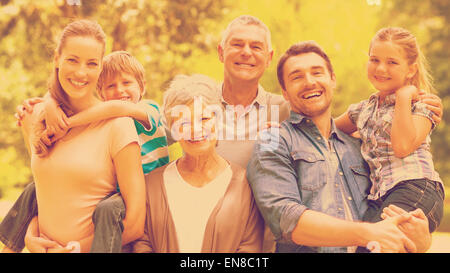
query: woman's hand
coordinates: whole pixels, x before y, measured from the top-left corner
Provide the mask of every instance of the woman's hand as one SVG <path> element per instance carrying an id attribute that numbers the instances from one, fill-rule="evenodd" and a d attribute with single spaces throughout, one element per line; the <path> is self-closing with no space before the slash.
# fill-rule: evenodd
<path id="1" fill-rule="evenodd" d="M 80 253 L 80 243 L 76 241 L 70 241 L 65 247 L 59 246 L 58 247 L 50 248 L 47 249 L 47 253 Z"/>
<path id="2" fill-rule="evenodd" d="M 48 248 L 56 248 L 61 246 L 56 242 L 40 236 L 39 232 L 38 223 L 38 218 L 36 215 L 31 221 L 29 225 L 24 239 L 25 241 L 25 245 L 30 252 L 35 253 L 46 253 Z"/>
<path id="3" fill-rule="evenodd" d="M 25 238 L 25 244 L 28 250 L 32 253 L 45 253 L 49 252 L 47 250 L 55 249 L 59 249 L 63 247 L 59 245 L 59 244 L 53 241 L 46 239 L 42 237 L 30 236 L 27 235 Z"/>

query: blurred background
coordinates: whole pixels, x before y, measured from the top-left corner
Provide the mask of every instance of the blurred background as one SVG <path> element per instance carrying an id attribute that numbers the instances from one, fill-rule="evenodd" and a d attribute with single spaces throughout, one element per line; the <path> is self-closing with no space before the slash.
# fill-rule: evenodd
<path id="1" fill-rule="evenodd" d="M 159 0 L 155 1 L 135 0 L 128 1 L 120 0 L 0 0 L 0 219 L 4 216 L 25 185 L 33 180 L 29 165 L 30 160 L 14 117 L 15 109 L 24 99 L 44 95 L 46 91 L 46 84 L 52 68 L 53 52 L 59 33 L 66 24 L 77 18 L 88 18 L 98 21 L 107 35 L 107 53 L 116 50 L 127 50 L 137 58 L 146 69 L 147 91 L 145 97 L 161 103 L 163 92 L 170 80 L 179 73 L 203 73 L 220 81 L 223 76 L 223 68 L 217 56 L 217 45 L 221 38 L 221 33 L 232 19 L 243 14 L 253 15 L 265 22 L 271 31 L 274 51 L 273 62 L 260 81 L 266 90 L 276 93 L 280 93 L 276 75 L 276 66 L 278 59 L 291 44 L 304 40 L 316 40 L 330 56 L 337 77 L 338 87 L 334 97 L 334 116 L 341 114 L 351 104 L 366 98 L 374 92 L 366 77 L 366 65 L 369 42 L 379 28 L 387 26 L 400 26 L 408 29 L 415 34 L 430 65 L 436 88 L 444 106 L 443 120 L 432 134 L 432 150 L 435 166 L 446 186 L 446 193 L 450 190 L 450 116 L 444 113 L 450 108 L 450 0 L 348 0 L 344 1 L 328 0 L 240 0 Z M 431 252 L 450 252 L 450 198 L 446 198 L 444 219 L 434 237 Z"/>

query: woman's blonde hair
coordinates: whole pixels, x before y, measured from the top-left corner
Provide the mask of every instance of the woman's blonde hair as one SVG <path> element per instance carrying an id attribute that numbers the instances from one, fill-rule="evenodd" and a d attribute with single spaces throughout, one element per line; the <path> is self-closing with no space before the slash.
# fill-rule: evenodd
<path id="1" fill-rule="evenodd" d="M 67 25 L 63 30 L 56 47 L 55 52 L 55 56 L 60 55 L 63 49 L 66 44 L 69 37 L 75 37 L 79 36 L 84 37 L 91 37 L 95 39 L 102 44 L 103 48 L 102 58 L 105 51 L 106 36 L 101 27 L 98 23 L 90 20 L 83 19 L 75 21 Z M 48 85 L 48 90 L 51 95 L 60 105 L 65 114 L 69 116 L 73 114 L 72 108 L 69 102 L 67 95 L 63 89 L 60 83 L 58 76 L 58 70 L 59 70 L 56 66 L 49 80 Z"/>
<path id="2" fill-rule="evenodd" d="M 427 93 L 431 93 L 436 92 L 432 84 L 434 80 L 429 72 L 429 66 L 427 61 L 424 55 L 420 49 L 419 45 L 415 36 L 409 31 L 403 28 L 397 27 L 389 27 L 381 29 L 377 32 L 372 40 L 370 46 L 369 53 L 371 48 L 374 41 L 388 41 L 396 44 L 403 48 L 409 65 L 417 62 L 417 71 L 411 79 L 409 83 L 415 86 L 419 89 L 425 90 Z"/>

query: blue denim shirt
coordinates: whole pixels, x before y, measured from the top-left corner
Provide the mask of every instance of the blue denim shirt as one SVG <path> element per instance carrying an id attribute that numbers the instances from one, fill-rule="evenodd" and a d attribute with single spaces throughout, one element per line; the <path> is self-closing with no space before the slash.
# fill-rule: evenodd
<path id="1" fill-rule="evenodd" d="M 360 153 L 360 140 L 350 137 L 336 128 L 333 120 L 331 120 L 331 133 L 328 140 L 332 149 L 336 153 L 339 166 L 335 174 L 327 173 L 331 165 L 328 145 L 313 122 L 308 118 L 292 111 L 290 117 L 281 124 L 281 128 L 273 128 L 261 132 L 248 165 L 247 170 L 247 177 L 252 189 L 257 204 L 266 222 L 272 231 L 277 241 L 277 252 L 347 252 L 347 247 L 308 247 L 295 244 L 291 238 L 291 234 L 303 212 L 307 209 L 318 211 L 343 219 L 345 218 L 343 197 L 347 199 L 352 218 L 356 220 L 361 219 L 367 208 L 367 197 L 370 185 L 368 167 Z"/>

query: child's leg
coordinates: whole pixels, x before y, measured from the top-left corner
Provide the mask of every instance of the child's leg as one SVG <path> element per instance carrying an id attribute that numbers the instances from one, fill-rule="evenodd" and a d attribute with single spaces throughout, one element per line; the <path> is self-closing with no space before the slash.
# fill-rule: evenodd
<path id="1" fill-rule="evenodd" d="M 375 222 L 382 221 L 381 215 L 384 208 L 392 204 L 401 208 L 408 212 L 421 208 L 428 219 L 430 234 L 438 227 L 443 215 L 443 205 L 444 193 L 442 187 L 436 182 L 425 179 L 418 179 L 405 181 L 398 184 L 384 195 L 380 200 L 369 200 L 369 208 L 363 218 L 363 222 Z M 366 248 L 358 247 L 357 252 L 363 253 L 368 251 Z"/>
<path id="2" fill-rule="evenodd" d="M 124 228 L 122 220 L 125 218 L 125 205 L 120 193 L 116 193 L 111 196 L 99 202 L 94 212 L 92 217 L 95 228 L 94 233 L 94 237 L 91 248 L 91 253 L 120 253 L 122 248 L 122 233 Z"/>
<path id="3" fill-rule="evenodd" d="M 0 225 L 0 239 L 5 246 L 6 247 L 15 252 L 21 252 L 25 246 L 24 239 L 28 226 L 33 217 L 38 214 L 35 186 L 33 181 L 27 185 L 22 193 L 16 201 L 13 206 L 5 217 Z"/>
<path id="4" fill-rule="evenodd" d="M 429 229 L 430 233 L 436 230 L 440 223 L 443 216 L 443 204 L 444 194 L 441 186 L 439 183 L 425 179 L 416 179 L 402 182 L 397 185 L 382 197 L 383 202 L 377 211 L 370 217 L 366 218 L 367 213 L 363 220 L 370 222 L 377 222 L 382 220 L 381 216 L 383 209 L 391 204 L 395 205 L 409 212 L 418 208 L 422 209 L 424 213 L 427 217 L 429 222 Z"/>

